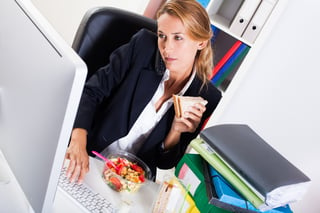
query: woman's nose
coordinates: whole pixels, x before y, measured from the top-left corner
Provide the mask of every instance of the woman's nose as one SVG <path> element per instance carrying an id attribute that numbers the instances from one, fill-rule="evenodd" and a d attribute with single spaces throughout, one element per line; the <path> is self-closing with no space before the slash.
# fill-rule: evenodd
<path id="1" fill-rule="evenodd" d="M 168 39 L 167 39 L 164 45 L 164 49 L 167 51 L 169 51 L 173 49 L 173 44 L 172 40 Z"/>

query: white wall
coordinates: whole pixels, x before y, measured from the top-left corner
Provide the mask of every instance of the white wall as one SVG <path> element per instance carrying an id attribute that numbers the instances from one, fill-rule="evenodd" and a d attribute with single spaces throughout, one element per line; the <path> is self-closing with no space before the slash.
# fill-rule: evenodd
<path id="1" fill-rule="evenodd" d="M 290 0 L 284 12 L 260 51 L 244 77 L 233 90 L 227 91 L 223 100 L 208 125 L 212 125 L 216 123 L 247 123 L 268 142 L 312 179 L 312 185 L 302 200 L 291 205 L 295 213 L 305 213 L 320 212 L 320 174 L 319 165 L 320 159 L 319 155 L 320 147 L 320 69 L 319 65 L 320 58 L 319 49 L 320 30 L 319 26 L 320 16 L 319 10 L 320 4 L 318 0 Z"/>
<path id="2" fill-rule="evenodd" d="M 320 149 L 320 93 L 320 86 L 318 82 L 320 78 L 320 69 L 318 65 L 320 45 L 317 41 L 320 36 L 320 29 L 316 21 L 320 21 L 320 14 L 318 10 L 320 3 L 316 0 L 290 0 L 286 9 L 265 44 L 238 87 L 233 92 L 232 87 L 225 95 L 226 102 L 222 101 L 215 114 L 207 125 L 212 125 L 216 123 L 247 123 L 254 129 L 269 143 L 312 179 L 312 186 L 302 200 L 292 205 L 294 212 L 303 213 L 313 213 L 320 212 L 320 205 L 318 201 L 320 193 L 320 173 L 318 163 L 320 159 L 318 153 Z M 99 5 L 121 7 L 141 14 L 149 0 L 53 0 L 31 0 L 35 5 L 69 44 L 71 44 L 77 28 L 83 15 L 88 8 Z"/>

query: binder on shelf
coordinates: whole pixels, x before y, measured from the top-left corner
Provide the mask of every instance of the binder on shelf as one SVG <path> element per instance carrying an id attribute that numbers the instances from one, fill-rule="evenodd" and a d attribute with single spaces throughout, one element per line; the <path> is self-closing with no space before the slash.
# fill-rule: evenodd
<path id="1" fill-rule="evenodd" d="M 212 73 L 211 77 L 209 78 L 211 79 L 216 75 L 228 60 L 236 51 L 240 46 L 242 43 L 241 41 L 237 40 L 226 53 L 214 67 Z"/>
<path id="2" fill-rule="evenodd" d="M 197 0 L 205 9 L 207 7 L 210 1 L 211 0 Z"/>
<path id="3" fill-rule="evenodd" d="M 232 212 L 245 213 L 258 213 L 256 212 L 263 213 L 257 209 L 248 201 L 243 198 L 213 167 L 208 164 L 204 168 L 204 175 L 206 179 L 207 189 L 207 193 L 209 198 L 209 202 L 219 207 L 223 208 Z M 264 213 L 292 213 L 292 211 L 288 204 L 284 206 L 273 209 L 262 212 Z"/>
<path id="4" fill-rule="evenodd" d="M 254 14 L 252 18 L 244 32 L 242 36 L 244 39 L 250 43 L 254 43 L 257 37 L 264 25 L 272 11 L 275 6 L 277 2 L 277 0 L 262 0 L 258 8 Z"/>
<path id="5" fill-rule="evenodd" d="M 241 5 L 244 0 L 239 0 L 235 1 L 231 0 L 225 1 L 227 0 L 211 0 L 208 6 L 207 5 L 207 10 L 211 20 L 214 22 L 212 23 L 217 23 L 222 27 L 227 29 L 230 25 L 235 15 L 239 9 Z"/>
<path id="6" fill-rule="evenodd" d="M 209 146 L 213 150 L 215 155 L 219 156 L 230 169 L 239 177 L 246 180 L 247 185 L 253 187 L 257 192 L 263 196 L 265 205 L 258 207 L 259 210 L 267 210 L 271 209 L 300 200 L 305 193 L 310 184 L 310 179 L 292 164 L 278 152 L 274 149 L 247 125 L 243 124 L 226 124 L 222 125 L 218 125 L 207 128 L 200 132 L 200 136 Z M 230 182 L 226 176 L 222 173 L 213 165 L 212 165 L 220 174 Z M 233 186 L 237 189 L 237 184 Z M 251 202 L 256 207 L 258 206 Z"/>
<path id="7" fill-rule="evenodd" d="M 257 9 L 261 1 L 262 0 L 244 0 L 244 1 L 241 6 L 231 24 L 229 28 L 229 30 L 233 33 L 238 36 L 241 36 L 249 23 L 249 22 L 253 16 L 254 13 Z"/>
<path id="8" fill-rule="evenodd" d="M 218 12 L 220 8 L 223 3 L 224 0 L 211 0 L 209 4 L 211 5 L 210 10 L 210 14 L 214 14 L 218 13 Z"/>
<path id="9" fill-rule="evenodd" d="M 211 43 L 212 45 L 215 41 L 218 34 L 220 30 L 220 29 L 215 26 L 211 24 L 211 30 L 212 28 L 213 35 L 211 39 Z"/>
<path id="10" fill-rule="evenodd" d="M 250 48 L 246 44 L 242 43 L 241 44 L 238 48 L 234 53 L 227 61 L 214 77 L 212 79 L 213 84 L 217 87 L 219 87 L 221 84 L 234 69 L 235 67 L 241 63 L 245 56 L 248 52 Z"/>

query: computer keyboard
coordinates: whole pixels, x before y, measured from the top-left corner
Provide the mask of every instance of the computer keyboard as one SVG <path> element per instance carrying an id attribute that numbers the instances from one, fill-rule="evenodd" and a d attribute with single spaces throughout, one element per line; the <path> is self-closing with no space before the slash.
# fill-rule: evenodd
<path id="1" fill-rule="evenodd" d="M 76 201 L 76 203 L 86 211 L 88 212 L 99 213 L 111 213 L 116 212 L 116 210 L 113 206 L 111 202 L 106 199 L 98 193 L 94 192 L 89 186 L 84 183 L 80 184 L 74 182 L 70 182 L 66 175 L 66 170 L 67 169 L 63 168 L 60 175 L 58 187 L 60 189 Z"/>

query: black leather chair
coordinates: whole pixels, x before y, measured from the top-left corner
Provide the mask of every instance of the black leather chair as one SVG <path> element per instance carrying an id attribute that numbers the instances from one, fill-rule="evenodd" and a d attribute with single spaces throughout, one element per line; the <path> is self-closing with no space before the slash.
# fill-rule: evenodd
<path id="1" fill-rule="evenodd" d="M 120 9 L 111 7 L 96 7 L 98 8 L 93 8 L 87 11 L 83 18 L 77 31 L 73 42 L 72 47 L 86 63 L 88 70 L 87 80 L 100 67 L 108 63 L 110 54 L 119 46 L 128 42 L 132 36 L 134 34 L 142 28 L 146 28 L 156 33 L 156 21 L 135 13 Z"/>

